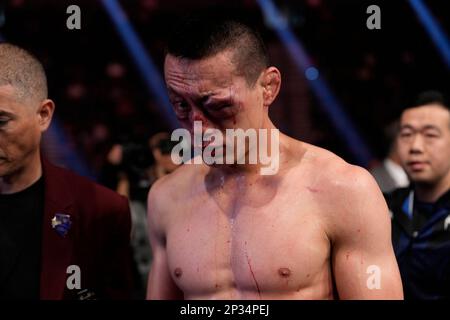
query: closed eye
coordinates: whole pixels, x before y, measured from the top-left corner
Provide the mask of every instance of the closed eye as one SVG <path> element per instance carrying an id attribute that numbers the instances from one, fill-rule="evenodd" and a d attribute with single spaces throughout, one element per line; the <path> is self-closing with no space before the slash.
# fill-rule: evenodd
<path id="1" fill-rule="evenodd" d="M 11 120 L 9 119 L 4 119 L 0 118 L 0 127 L 4 126 Z"/>
<path id="2" fill-rule="evenodd" d="M 426 132 L 425 135 L 427 138 L 435 138 L 439 137 L 439 134 L 432 132 Z"/>
<path id="3" fill-rule="evenodd" d="M 412 136 L 412 132 L 410 131 L 404 131 L 400 133 L 400 136 L 403 137 L 408 137 Z"/>
<path id="4" fill-rule="evenodd" d="M 209 110 L 214 111 L 219 111 L 224 109 L 229 108 L 233 106 L 231 103 L 222 103 L 224 104 L 219 104 L 209 105 L 208 108 Z"/>

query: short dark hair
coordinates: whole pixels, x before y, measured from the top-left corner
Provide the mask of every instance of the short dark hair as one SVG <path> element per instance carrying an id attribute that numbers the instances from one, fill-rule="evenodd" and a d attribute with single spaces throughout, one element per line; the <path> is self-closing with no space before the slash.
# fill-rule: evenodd
<path id="1" fill-rule="evenodd" d="M 439 91 L 435 90 L 426 90 L 428 91 L 423 91 L 418 94 L 415 98 L 415 99 L 412 103 L 408 108 L 412 108 L 431 104 L 436 104 L 440 105 L 450 111 L 450 108 L 447 100 L 443 93 Z"/>
<path id="2" fill-rule="evenodd" d="M 47 85 L 47 81 L 44 69 L 42 65 L 37 58 L 27 51 L 15 45 L 8 43 L 0 43 L 0 85 L 11 85 L 17 90 L 18 98 L 22 99 L 27 98 L 37 99 L 41 101 L 47 98 L 48 92 Z"/>
<path id="3" fill-rule="evenodd" d="M 197 60 L 212 56 L 227 49 L 234 49 L 234 54 L 232 60 L 236 68 L 245 78 L 249 86 L 253 86 L 261 72 L 265 68 L 269 67 L 269 60 L 267 50 L 259 33 L 241 20 L 230 17 L 224 14 L 213 13 L 209 11 L 204 12 L 198 12 L 187 16 L 175 27 L 168 41 L 167 48 L 167 53 L 176 57 Z"/>
<path id="4" fill-rule="evenodd" d="M 450 113 L 450 107 L 448 101 L 443 93 L 437 90 L 427 90 L 421 92 L 408 104 L 401 110 L 402 115 L 406 110 L 423 106 L 433 104 L 439 105 Z"/>

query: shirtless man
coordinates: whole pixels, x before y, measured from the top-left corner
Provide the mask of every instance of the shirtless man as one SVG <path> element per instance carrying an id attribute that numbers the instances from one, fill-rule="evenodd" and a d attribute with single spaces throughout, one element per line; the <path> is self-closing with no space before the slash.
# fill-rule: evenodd
<path id="1" fill-rule="evenodd" d="M 401 281 L 390 238 L 390 223 L 387 206 L 380 191 L 368 171 L 349 164 L 330 152 L 280 134 L 279 169 L 275 175 L 260 175 L 260 164 L 246 165 L 184 165 L 172 174 L 160 179 L 151 189 L 148 200 L 149 232 L 154 258 L 149 278 L 147 298 L 153 299 L 399 299 L 403 297 Z M 265 49 L 258 35 L 248 27 L 231 20 L 204 19 L 191 19 L 180 27 L 169 42 L 164 66 L 166 83 L 175 112 L 183 127 L 193 132 L 193 121 L 201 121 L 203 128 L 215 128 L 225 132 L 226 128 L 276 129 L 268 115 L 268 109 L 278 94 L 281 82 L 280 70 L 269 65 Z"/>

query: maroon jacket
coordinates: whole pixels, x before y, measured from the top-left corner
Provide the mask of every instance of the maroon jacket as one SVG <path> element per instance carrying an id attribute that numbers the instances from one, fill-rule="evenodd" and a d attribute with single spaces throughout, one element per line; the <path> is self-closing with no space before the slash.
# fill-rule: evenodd
<path id="1" fill-rule="evenodd" d="M 132 278 L 130 239 L 131 221 L 129 208 L 127 199 L 106 188 L 96 184 L 68 170 L 54 166 L 43 158 L 42 163 L 45 188 L 45 201 L 43 221 L 40 299 L 79 299 L 87 294 L 76 289 L 68 290 L 66 283 L 67 279 L 72 273 L 67 273 L 67 268 L 71 265 L 76 265 L 80 268 L 81 282 L 81 290 L 87 289 L 90 293 L 94 293 L 97 299 L 130 299 Z M 58 234 L 52 226 L 52 220 L 56 213 L 70 215 L 71 226 L 64 237 Z"/>

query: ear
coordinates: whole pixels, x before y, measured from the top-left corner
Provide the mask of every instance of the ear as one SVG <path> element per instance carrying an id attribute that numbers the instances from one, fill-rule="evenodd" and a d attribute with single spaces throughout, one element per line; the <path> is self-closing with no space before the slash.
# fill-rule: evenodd
<path id="1" fill-rule="evenodd" d="M 50 125 L 54 111 L 55 107 L 55 105 L 53 101 L 49 99 L 45 99 L 40 105 L 37 111 L 38 118 L 39 124 L 41 131 L 42 132 L 46 131 Z"/>
<path id="2" fill-rule="evenodd" d="M 158 162 L 161 160 L 162 156 L 161 150 L 157 149 L 159 148 L 154 148 L 152 151 L 154 159 Z"/>
<path id="3" fill-rule="evenodd" d="M 271 105 L 277 96 L 279 92 L 281 84 L 281 75 L 279 70 L 275 67 L 269 67 L 262 73 L 261 83 L 263 87 L 263 104 L 265 108 Z"/>

